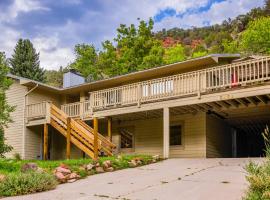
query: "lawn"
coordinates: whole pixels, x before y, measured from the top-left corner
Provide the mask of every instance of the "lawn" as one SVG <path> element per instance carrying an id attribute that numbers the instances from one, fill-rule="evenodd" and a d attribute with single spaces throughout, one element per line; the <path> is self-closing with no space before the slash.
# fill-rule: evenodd
<path id="1" fill-rule="evenodd" d="M 157 161 L 160 159 L 155 159 L 151 156 L 145 155 L 123 155 L 121 156 L 105 157 L 101 157 L 98 161 L 94 161 L 90 159 L 76 159 L 64 160 L 52 161 L 30 160 L 1 159 L 0 160 L 0 196 L 10 196 L 26 194 L 49 190 L 55 188 L 60 182 L 56 179 L 55 174 L 55 169 L 61 166 L 67 167 L 72 173 L 79 175 L 79 178 L 84 178 L 90 175 L 93 175 L 99 172 L 97 168 L 102 168 L 103 170 L 105 164 L 109 161 L 112 171 L 133 167 L 140 166 L 152 163 Z M 30 170 L 23 172 L 22 170 L 23 166 L 28 163 L 35 163 L 41 171 Z M 94 166 L 93 169 L 87 170 L 86 167 L 89 164 Z M 133 162 L 139 159 L 139 164 L 134 166 Z"/>

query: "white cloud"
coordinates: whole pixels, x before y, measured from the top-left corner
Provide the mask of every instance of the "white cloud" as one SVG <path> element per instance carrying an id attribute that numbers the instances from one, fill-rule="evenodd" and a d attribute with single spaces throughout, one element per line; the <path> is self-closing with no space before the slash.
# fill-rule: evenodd
<path id="1" fill-rule="evenodd" d="M 74 55 L 72 49 L 67 47 L 61 47 L 59 43 L 59 37 L 56 35 L 54 35 L 50 37 L 37 37 L 32 40 L 33 43 L 36 49 L 40 54 L 40 58 L 41 64 L 40 62 L 41 67 L 43 67 L 47 69 L 56 69 L 60 67 L 61 66 L 65 66 L 71 62 L 74 58 Z"/>
<path id="2" fill-rule="evenodd" d="M 157 23 L 155 28 L 156 30 L 160 30 L 165 27 L 168 28 L 180 27 L 184 27 L 199 26 L 199 27 L 203 26 L 205 21 L 207 21 L 211 24 L 221 23 L 224 20 L 230 18 L 228 17 L 233 18 L 241 14 L 244 14 L 251 10 L 252 8 L 262 6 L 264 2 L 263 0 L 252 1 L 250 0 L 240 0 L 236 1 L 230 0 L 226 0 L 228 1 L 224 1 L 217 3 L 213 3 L 210 9 L 204 12 L 198 13 L 185 14 L 182 18 L 179 18 L 175 16 L 172 17 L 168 17 L 164 18 L 161 22 Z"/>

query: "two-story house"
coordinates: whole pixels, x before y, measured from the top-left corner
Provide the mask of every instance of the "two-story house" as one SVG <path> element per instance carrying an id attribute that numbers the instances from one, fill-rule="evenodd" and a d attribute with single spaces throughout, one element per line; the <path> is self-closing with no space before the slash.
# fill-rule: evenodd
<path id="1" fill-rule="evenodd" d="M 250 57 L 240 59 L 239 54 L 216 54 L 207 56 L 136 72 L 84 84 L 84 79 L 78 74 L 71 71 L 64 76 L 64 88 L 56 88 L 31 80 L 11 75 L 8 76 L 15 81 L 7 92 L 8 103 L 17 107 L 12 114 L 13 121 L 6 130 L 7 143 L 13 146 L 14 150 L 6 155 L 10 157 L 17 152 L 25 159 L 58 159 L 88 156 L 95 158 L 102 154 L 109 155 L 115 153 L 159 154 L 165 158 L 174 157 L 186 158 L 195 157 L 205 158 L 214 157 L 230 157 L 259 156 L 263 155 L 264 144 L 261 133 L 270 120 L 270 57 Z"/>

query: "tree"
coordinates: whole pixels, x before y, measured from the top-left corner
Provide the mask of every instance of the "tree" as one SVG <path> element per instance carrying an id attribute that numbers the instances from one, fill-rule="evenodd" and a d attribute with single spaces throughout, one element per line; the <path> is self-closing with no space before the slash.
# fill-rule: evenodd
<path id="1" fill-rule="evenodd" d="M 19 39 L 15 47 L 14 52 L 12 56 L 13 57 L 9 59 L 9 62 L 11 66 L 11 73 L 15 75 L 27 78 L 38 81 L 44 82 L 45 78 L 44 73 L 44 71 L 41 67 L 40 69 L 39 53 L 36 53 L 36 51 L 29 39 Z"/>
<path id="2" fill-rule="evenodd" d="M 185 48 L 180 44 L 178 44 L 174 46 L 166 49 L 165 52 L 164 58 L 164 62 L 167 64 L 169 64 L 182 61 L 186 59 L 185 52 Z"/>
<path id="3" fill-rule="evenodd" d="M 70 65 L 70 68 L 76 69 L 78 71 L 86 78 L 93 80 L 99 79 L 101 72 L 98 68 L 97 65 L 98 56 L 95 48 L 93 45 L 83 44 L 79 44 L 75 46 L 75 52 L 76 58 L 74 62 Z"/>
<path id="4" fill-rule="evenodd" d="M 58 70 L 45 70 L 45 76 L 46 78 L 45 83 L 52 86 L 57 87 L 62 87 L 63 83 L 63 74 L 68 71 L 67 68 L 60 67 L 60 69 Z"/>
<path id="5" fill-rule="evenodd" d="M 256 20 L 250 22 L 247 29 L 244 31 L 240 39 L 240 45 L 242 49 L 245 53 L 251 54 L 253 53 L 270 54 L 270 18 L 268 17 L 263 17 Z"/>
<path id="6" fill-rule="evenodd" d="M 128 27 L 122 23 L 117 30 L 117 36 L 113 41 L 117 44 L 114 46 L 112 42 L 108 41 L 103 43 L 103 51 L 100 52 L 99 63 L 100 68 L 110 76 L 113 76 L 150 68 L 159 65 L 163 63 L 163 57 L 164 51 L 162 47 L 161 42 L 154 37 L 152 31 L 154 23 L 152 19 L 147 22 L 141 20 L 137 29 L 133 23 Z"/>
<path id="7" fill-rule="evenodd" d="M 2 53 L 0 53 L 0 157 L 4 157 L 4 153 L 6 153 L 12 150 L 12 147 L 6 144 L 5 143 L 4 130 L 8 123 L 11 122 L 10 113 L 11 112 L 15 109 L 14 108 L 8 105 L 7 102 L 5 92 L 9 87 L 11 83 L 11 80 L 8 79 L 6 75 L 7 75 L 8 71 L 8 67 L 6 59 L 4 54 Z"/>

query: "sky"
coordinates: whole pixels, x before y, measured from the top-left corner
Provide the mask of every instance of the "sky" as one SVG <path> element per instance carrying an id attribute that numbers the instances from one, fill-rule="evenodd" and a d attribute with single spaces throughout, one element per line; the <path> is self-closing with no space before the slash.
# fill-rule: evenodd
<path id="1" fill-rule="evenodd" d="M 110 40 L 116 36 L 116 29 L 121 24 L 138 24 L 138 19 L 147 20 L 151 17 L 155 22 L 154 29 L 155 31 L 177 27 L 182 28 L 189 28 L 193 26 L 199 27 L 219 23 L 226 19 L 235 17 L 240 14 L 244 14 L 253 8 L 263 6 L 265 0 L 0 0 L 0 51 L 5 52 L 7 57 L 11 56 L 16 43 L 19 38 L 30 39 L 36 49 L 40 54 L 40 66 L 46 69 L 57 69 L 61 66 L 65 66 L 74 60 L 74 45 L 81 43 L 93 44 L 97 49 L 101 49 L 101 41 Z"/>

